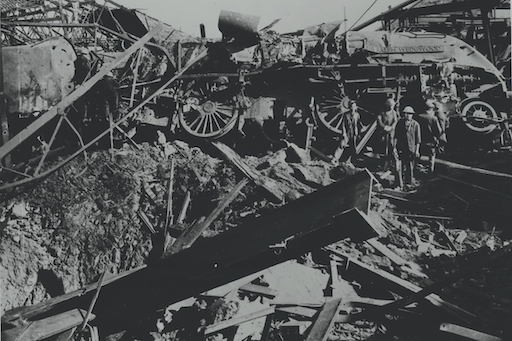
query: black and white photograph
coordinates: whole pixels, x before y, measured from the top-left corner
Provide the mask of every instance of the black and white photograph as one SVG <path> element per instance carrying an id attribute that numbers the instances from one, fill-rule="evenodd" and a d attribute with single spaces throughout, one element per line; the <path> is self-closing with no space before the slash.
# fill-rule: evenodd
<path id="1" fill-rule="evenodd" d="M 0 307 L 1 341 L 512 341 L 512 149 L 511 8 L 508 0 L 0 0 Z"/>

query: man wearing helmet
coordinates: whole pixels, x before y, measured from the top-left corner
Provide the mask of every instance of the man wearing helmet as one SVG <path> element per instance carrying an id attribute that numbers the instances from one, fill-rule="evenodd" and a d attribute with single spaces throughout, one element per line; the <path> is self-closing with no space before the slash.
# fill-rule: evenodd
<path id="1" fill-rule="evenodd" d="M 397 161 L 394 156 L 395 146 L 395 130 L 398 120 L 398 115 L 394 108 L 396 103 L 393 98 L 388 98 L 384 105 L 384 111 L 379 114 L 377 118 L 378 125 L 380 132 L 381 139 L 384 144 L 384 151 L 385 159 L 383 171 L 385 172 L 389 169 L 391 160 Z"/>
<path id="2" fill-rule="evenodd" d="M 415 160 L 420 156 L 419 152 L 421 141 L 421 131 L 420 124 L 415 120 L 413 118 L 415 111 L 411 106 L 406 106 L 403 110 L 405 117 L 399 121 L 396 127 L 396 145 L 399 157 L 400 170 L 398 171 L 399 185 L 403 190 L 404 185 L 402 171 L 406 173 L 405 181 L 410 183 L 412 186 L 414 183 L 414 174 Z"/>
<path id="3" fill-rule="evenodd" d="M 360 131 L 364 130 L 360 119 L 360 115 L 357 109 L 358 109 L 357 102 L 351 99 L 350 104 L 350 110 L 349 110 L 343 114 L 342 131 L 343 133 L 341 139 L 340 144 L 336 150 L 333 157 L 331 161 L 333 164 L 337 165 L 342 155 L 345 157 L 348 162 L 351 162 L 351 158 L 357 154 L 356 152 L 357 138 Z"/>
<path id="4" fill-rule="evenodd" d="M 421 153 L 428 156 L 429 160 L 429 170 L 431 173 L 434 172 L 435 160 L 436 156 L 436 152 L 439 145 L 439 139 L 441 135 L 441 127 L 438 119 L 435 115 L 435 106 L 433 101 L 426 101 L 426 113 L 419 115 L 418 122 L 420 123 L 422 139 L 422 149 Z"/>

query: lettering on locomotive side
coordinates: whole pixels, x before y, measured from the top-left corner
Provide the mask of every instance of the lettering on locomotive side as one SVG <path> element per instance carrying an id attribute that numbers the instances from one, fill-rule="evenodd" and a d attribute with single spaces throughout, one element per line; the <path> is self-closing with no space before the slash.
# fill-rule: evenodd
<path id="1" fill-rule="evenodd" d="M 396 46 L 382 47 L 368 46 L 365 48 L 369 51 L 379 53 L 389 53 L 387 54 L 396 53 L 436 53 L 443 52 L 444 50 L 443 46 Z"/>

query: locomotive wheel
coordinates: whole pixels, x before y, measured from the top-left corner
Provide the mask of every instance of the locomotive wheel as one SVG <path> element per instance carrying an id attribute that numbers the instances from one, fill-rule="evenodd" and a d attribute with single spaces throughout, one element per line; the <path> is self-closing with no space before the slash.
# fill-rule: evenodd
<path id="1" fill-rule="evenodd" d="M 203 83 L 190 93 L 189 97 L 185 101 L 185 103 L 179 106 L 179 118 L 181 127 L 191 135 L 202 138 L 218 138 L 224 135 L 234 127 L 238 119 L 238 110 L 236 104 L 236 98 L 232 96 L 233 92 L 228 89 L 218 90 L 209 83 Z"/>
<path id="2" fill-rule="evenodd" d="M 350 109 L 350 99 L 346 96 L 341 88 L 337 89 L 333 89 L 329 95 L 324 95 L 317 99 L 317 115 L 321 123 L 329 130 L 337 134 L 342 134 L 343 115 Z"/>
<path id="3" fill-rule="evenodd" d="M 484 101 L 480 100 L 474 100 L 470 101 L 463 105 L 461 112 L 462 118 L 468 128 L 476 132 L 486 134 L 490 133 L 498 126 L 490 121 L 498 118 L 497 114 L 495 110 L 491 105 Z"/>

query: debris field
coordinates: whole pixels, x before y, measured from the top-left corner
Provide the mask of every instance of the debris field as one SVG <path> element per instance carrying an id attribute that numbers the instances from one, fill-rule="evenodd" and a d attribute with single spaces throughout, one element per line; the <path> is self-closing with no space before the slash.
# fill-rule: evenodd
<path id="1" fill-rule="evenodd" d="M 411 0 L 342 34 L 341 23 L 320 25 L 284 35 L 272 30 L 274 23 L 258 31 L 258 17 L 222 10 L 219 20 L 222 41 L 202 37 L 191 37 L 140 12 L 108 1 L 103 6 L 93 1 L 27 1 L 1 1 L 5 105 L 0 116 L 4 138 L 0 147 L 0 306 L 3 340 L 215 341 L 356 340 L 512 340 L 512 133 L 510 129 L 510 69 L 506 69 L 506 53 L 496 43 L 489 52 L 476 32 L 474 42 L 448 31 L 454 22 L 428 27 L 439 31 L 390 30 L 401 10 L 424 18 L 407 23 L 419 25 L 425 19 Z M 407 161 L 387 150 L 386 133 L 378 126 L 387 102 L 401 123 L 407 121 L 407 107 L 416 118 L 431 107 L 446 115 L 444 144 L 436 145 L 435 171 L 424 149 L 415 159 L 414 178 L 404 185 L 398 176 Z M 477 25 L 501 38 L 497 17 L 489 22 L 482 18 Z M 352 142 L 348 139 L 347 117 L 357 110 L 359 116 Z M 388 30 L 365 32 L 359 30 L 380 19 Z M 442 7 L 444 13 L 459 13 L 458 4 L 450 3 Z M 21 73 L 6 74 L 12 62 Z M 444 3 L 433 1 L 423 7 L 429 10 Z M 493 3 L 495 10 L 508 5 Z M 443 39 L 443 47 L 431 42 Z"/>

